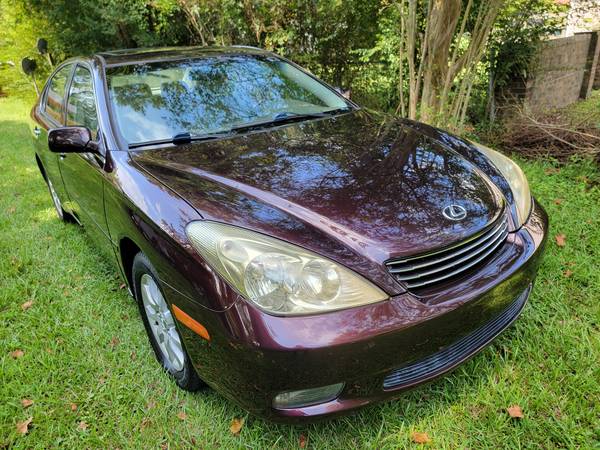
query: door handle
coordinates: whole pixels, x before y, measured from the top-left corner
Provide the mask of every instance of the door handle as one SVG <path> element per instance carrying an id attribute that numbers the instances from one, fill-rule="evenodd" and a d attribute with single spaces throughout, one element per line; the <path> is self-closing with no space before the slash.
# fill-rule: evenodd
<path id="1" fill-rule="evenodd" d="M 41 130 L 36 125 L 33 129 L 33 132 L 36 138 L 40 138 L 39 137 L 41 133 Z"/>

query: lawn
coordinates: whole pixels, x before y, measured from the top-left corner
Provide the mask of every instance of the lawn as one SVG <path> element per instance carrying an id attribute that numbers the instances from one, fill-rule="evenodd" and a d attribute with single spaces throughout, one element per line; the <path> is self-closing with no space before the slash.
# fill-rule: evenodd
<path id="1" fill-rule="evenodd" d="M 446 377 L 402 395 L 400 399 L 365 409 L 354 415 L 313 425 L 297 426 L 276 425 L 251 416 L 210 389 L 192 394 L 180 391 L 157 367 L 134 303 L 78 226 L 57 221 L 49 196 L 34 161 L 27 122 L 29 105 L 20 99 L 0 99 L 0 447 L 43 448 L 63 446 L 69 448 L 177 448 L 181 447 L 222 448 L 400 448 L 414 446 L 412 432 L 428 433 L 431 448 L 600 447 L 600 171 L 591 163 L 577 160 L 559 169 L 549 162 L 522 162 L 535 195 L 545 206 L 551 218 L 551 235 L 535 289 L 520 319 L 490 347 Z M 229 432 L 233 418 L 246 419 L 239 436 Z M 523 419 L 511 419 L 506 409 L 514 404 L 522 407 Z M 31 418 L 27 434 L 17 432 L 17 424 Z M 565 235 L 566 245 L 557 246 L 556 235 Z M 34 401 L 25 408 L 23 399 Z"/>

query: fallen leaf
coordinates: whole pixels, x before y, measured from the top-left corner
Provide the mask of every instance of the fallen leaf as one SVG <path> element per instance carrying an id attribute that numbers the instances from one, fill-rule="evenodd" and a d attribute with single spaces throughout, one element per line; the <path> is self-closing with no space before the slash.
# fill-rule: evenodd
<path id="1" fill-rule="evenodd" d="M 84 431 L 88 429 L 88 424 L 84 421 L 80 421 L 77 428 L 80 430 Z"/>
<path id="2" fill-rule="evenodd" d="M 572 276 L 575 273 L 572 270 L 568 269 L 564 271 L 563 275 L 568 278 Z"/>
<path id="3" fill-rule="evenodd" d="M 24 311 L 28 309 L 33 305 L 33 301 L 32 300 L 28 300 L 30 301 L 27 301 L 21 305 L 21 309 Z"/>
<path id="4" fill-rule="evenodd" d="M 130 358 L 132 361 L 137 359 L 137 353 L 134 351 L 133 350 L 130 354 Z"/>
<path id="5" fill-rule="evenodd" d="M 423 444 L 427 443 L 431 441 L 427 433 L 416 432 L 412 432 L 414 433 L 411 433 L 411 437 L 412 441 L 418 444 Z"/>
<path id="6" fill-rule="evenodd" d="M 302 433 L 299 437 L 299 446 L 302 450 L 303 449 L 306 447 L 307 441 L 307 437 L 303 434 Z"/>
<path id="7" fill-rule="evenodd" d="M 120 341 L 119 340 L 116 336 L 112 338 L 110 342 L 110 346 L 113 348 L 118 345 Z"/>
<path id="8" fill-rule="evenodd" d="M 182 411 L 178 413 L 177 416 L 181 421 L 182 419 L 182 421 L 187 419 L 187 414 L 184 412 Z"/>
<path id="9" fill-rule="evenodd" d="M 517 405 L 513 405 L 509 407 L 508 406 L 507 411 L 508 413 L 511 418 L 516 418 L 520 419 L 524 418 L 524 416 L 521 407 Z"/>
<path id="10" fill-rule="evenodd" d="M 73 403 L 71 403 L 70 406 L 71 411 L 76 411 L 78 407 L 77 404 Z"/>
<path id="11" fill-rule="evenodd" d="M 152 409 L 156 406 L 156 402 L 154 400 L 150 400 L 147 404 L 147 406 L 146 404 L 147 409 Z"/>
<path id="12" fill-rule="evenodd" d="M 563 201 L 563 199 L 559 198 L 558 198 L 554 200 L 554 203 L 557 205 L 561 205 Z"/>
<path id="13" fill-rule="evenodd" d="M 9 354 L 13 359 L 17 359 L 22 357 L 24 354 L 24 352 L 22 350 L 18 349 L 9 353 Z"/>
<path id="14" fill-rule="evenodd" d="M 16 425 L 17 432 L 23 435 L 27 434 L 29 430 L 29 426 L 34 418 L 30 417 L 26 420 L 21 422 L 18 422 Z"/>
<path id="15" fill-rule="evenodd" d="M 14 206 L 9 207 L 7 210 L 6 210 L 8 214 L 12 214 L 16 211 L 16 207 Z"/>
<path id="16" fill-rule="evenodd" d="M 560 173 L 560 169 L 558 168 L 548 168 L 544 170 L 544 173 L 547 175 L 556 174 Z"/>
<path id="17" fill-rule="evenodd" d="M 144 417 L 141 423 L 140 428 L 143 430 L 148 427 L 151 423 L 151 421 L 148 417 Z"/>
<path id="18" fill-rule="evenodd" d="M 234 418 L 231 423 L 230 428 L 230 432 L 234 435 L 239 435 L 243 427 L 244 423 L 244 418 Z"/>
<path id="19" fill-rule="evenodd" d="M 29 407 L 34 403 L 33 400 L 29 399 L 23 399 L 22 398 L 21 403 L 24 408 L 28 408 Z"/>
<path id="20" fill-rule="evenodd" d="M 125 283 L 121 283 L 123 284 L 120 284 L 119 289 L 121 289 L 121 290 L 126 288 L 126 284 Z"/>
<path id="21" fill-rule="evenodd" d="M 556 244 L 560 247 L 564 247 L 566 244 L 566 236 L 563 234 L 559 234 L 555 236 Z"/>

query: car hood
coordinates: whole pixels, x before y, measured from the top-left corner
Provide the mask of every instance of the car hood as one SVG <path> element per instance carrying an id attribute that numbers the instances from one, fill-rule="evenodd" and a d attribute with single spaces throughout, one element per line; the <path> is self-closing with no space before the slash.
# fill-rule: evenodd
<path id="1" fill-rule="evenodd" d="M 375 261 L 425 252 L 457 242 L 477 233 L 498 217 L 504 206 L 503 195 L 481 170 L 456 152 L 418 131 L 403 121 L 371 112 L 360 110 L 337 117 L 292 124 L 226 139 L 132 152 L 133 158 L 142 168 L 180 194 L 205 218 L 236 224 L 270 234 L 307 247 L 317 248 L 315 231 Z M 467 215 L 463 220 L 450 220 L 442 214 L 447 205 L 459 205 L 466 209 Z"/>

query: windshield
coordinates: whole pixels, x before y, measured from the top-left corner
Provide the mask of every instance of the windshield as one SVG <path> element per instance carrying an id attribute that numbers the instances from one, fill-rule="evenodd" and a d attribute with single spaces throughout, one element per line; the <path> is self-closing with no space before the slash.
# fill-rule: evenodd
<path id="1" fill-rule="evenodd" d="M 115 117 L 122 134 L 130 145 L 153 141 L 170 140 L 175 136 L 187 133 L 192 136 L 220 133 L 250 124 L 275 122 L 277 118 L 301 115 L 313 115 L 348 108 L 349 104 L 338 94 L 320 82 L 277 57 L 249 55 L 213 56 L 193 59 L 122 66 L 107 69 L 107 78 L 110 96 Z"/>

